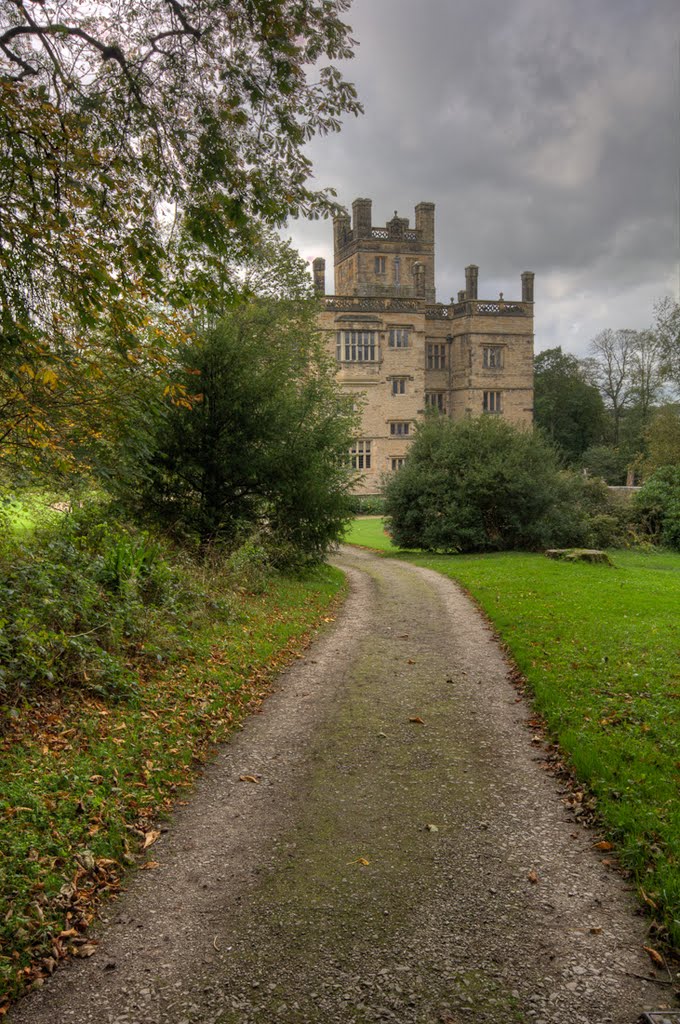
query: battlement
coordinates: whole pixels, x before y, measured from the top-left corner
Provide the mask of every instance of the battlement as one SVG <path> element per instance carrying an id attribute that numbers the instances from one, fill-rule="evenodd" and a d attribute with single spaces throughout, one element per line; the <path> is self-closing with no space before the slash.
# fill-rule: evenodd
<path id="1" fill-rule="evenodd" d="M 428 320 L 452 320 L 468 316 L 510 316 L 533 317 L 533 306 L 531 302 L 517 301 L 507 302 L 502 298 L 495 300 L 465 300 L 449 304 L 437 303 L 431 304 L 420 298 L 397 298 L 389 296 L 362 296 L 328 295 L 324 297 L 324 308 L 330 312 L 362 313 L 371 312 L 381 313 L 386 312 L 418 313 Z"/>
<path id="2" fill-rule="evenodd" d="M 334 218 L 334 246 L 336 254 L 345 247 L 360 240 L 405 242 L 434 244 L 434 204 L 422 202 L 415 207 L 416 221 L 415 227 L 411 227 L 409 218 L 399 217 L 397 210 L 384 227 L 372 226 L 372 199 L 355 199 L 352 205 L 352 219 L 346 214 L 340 214 Z"/>
<path id="3" fill-rule="evenodd" d="M 335 291 L 343 295 L 391 295 L 397 297 L 420 297 L 431 301 L 435 301 L 434 278 L 434 203 L 422 202 L 415 207 L 415 227 L 411 226 L 409 218 L 399 216 L 397 210 L 384 227 L 372 225 L 372 199 L 358 198 L 352 203 L 352 216 L 341 214 L 335 217 L 333 225 L 335 276 Z"/>

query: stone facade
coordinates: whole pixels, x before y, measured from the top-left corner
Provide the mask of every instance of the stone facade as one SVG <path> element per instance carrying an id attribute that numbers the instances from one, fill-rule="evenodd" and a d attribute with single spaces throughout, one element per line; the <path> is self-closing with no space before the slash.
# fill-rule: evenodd
<path id="1" fill-rule="evenodd" d="M 320 325 L 327 334 L 329 349 L 337 361 L 339 383 L 355 397 L 362 414 L 361 431 L 351 455 L 357 474 L 356 493 L 378 494 L 383 476 L 400 468 L 413 436 L 414 426 L 429 406 L 453 419 L 485 414 L 500 415 L 517 424 L 531 426 L 533 414 L 533 272 L 521 274 L 521 300 L 478 299 L 478 268 L 472 264 L 465 269 L 465 287 L 449 305 L 435 302 L 434 203 L 421 203 L 416 207 L 415 228 L 397 214 L 383 227 L 372 227 L 370 199 L 357 199 L 353 204 L 353 217 L 341 216 L 334 220 L 335 294 L 325 296 L 325 261 L 317 258 L 313 265 L 315 287 L 325 298 Z"/>

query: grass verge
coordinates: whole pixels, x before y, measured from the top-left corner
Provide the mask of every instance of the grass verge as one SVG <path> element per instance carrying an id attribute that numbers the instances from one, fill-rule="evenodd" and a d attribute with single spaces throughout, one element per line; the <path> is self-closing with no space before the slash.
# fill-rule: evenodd
<path id="1" fill-rule="evenodd" d="M 435 570 L 461 583 L 491 620 L 533 693 L 535 705 L 578 779 L 592 795 L 599 818 L 624 867 L 633 874 L 642 900 L 653 910 L 669 946 L 680 953 L 680 599 L 680 554 L 615 551 L 609 553 L 616 567 L 557 563 L 538 554 L 509 553 L 474 556 L 444 556 L 398 552 L 400 557 Z M 382 532 L 381 520 L 354 521 L 347 541 L 398 553 Z"/>
<path id="2" fill-rule="evenodd" d="M 614 843 L 622 865 L 633 873 L 642 899 L 656 912 L 670 944 L 680 953 L 680 687 L 680 555 L 626 552 L 610 552 L 616 567 L 558 564 L 540 555 L 512 554 L 454 557 L 407 556 L 409 561 L 432 568 L 460 582 L 481 606 L 498 631 L 534 695 L 534 702 L 579 780 L 592 795 L 609 840 Z"/>
<path id="3" fill-rule="evenodd" d="M 369 517 L 356 517 L 349 525 L 344 538 L 344 542 L 357 546 L 365 547 L 377 550 L 394 552 L 398 550 L 393 544 L 385 530 L 383 517 L 371 516 Z"/>
<path id="4" fill-rule="evenodd" d="M 333 608 L 344 586 L 341 573 L 323 566 L 300 577 L 272 576 L 259 594 L 233 590 L 233 580 L 223 580 L 224 595 L 217 594 L 215 576 L 207 590 L 206 615 L 194 616 L 193 629 L 165 633 L 164 664 L 140 650 L 138 660 L 126 666 L 136 675 L 136 686 L 110 696 L 75 687 L 35 693 L 13 708 L 0 742 L 0 877 L 0 1015 L 25 988 L 41 984 L 66 955 L 89 956 L 95 949 L 86 932 L 102 899 L 119 891 L 127 866 L 140 861 L 143 869 L 154 870 L 153 847 L 160 835 L 159 821 L 190 788 L 197 771 L 213 750 L 264 697 L 271 675 L 306 646 L 313 630 L 333 617 Z"/>

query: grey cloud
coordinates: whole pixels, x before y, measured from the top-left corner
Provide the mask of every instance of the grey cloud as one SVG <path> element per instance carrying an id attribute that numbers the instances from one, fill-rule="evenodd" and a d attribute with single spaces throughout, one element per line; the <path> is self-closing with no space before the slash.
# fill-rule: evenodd
<path id="1" fill-rule="evenodd" d="M 560 343 L 579 351 L 603 325 L 622 326 L 615 317 L 625 308 L 640 328 L 650 321 L 654 298 L 677 286 L 678 236 L 678 46 L 680 17 L 672 0 L 514 0 L 479 0 L 473 5 L 453 4 L 448 0 L 356 0 L 348 18 L 361 45 L 344 72 L 358 87 L 367 109 L 364 118 L 348 123 L 339 136 L 310 144 L 318 184 L 333 185 L 347 206 L 358 195 L 373 197 L 375 223 L 384 222 L 395 210 L 412 217 L 416 202 L 429 199 L 437 204 L 438 291 L 445 300 L 462 285 L 462 267 L 471 261 L 480 264 L 482 284 L 516 294 L 521 270 L 534 269 L 537 275 L 537 348 Z M 328 223 L 290 225 L 295 242 L 309 255 L 321 254 L 332 260 Z"/>

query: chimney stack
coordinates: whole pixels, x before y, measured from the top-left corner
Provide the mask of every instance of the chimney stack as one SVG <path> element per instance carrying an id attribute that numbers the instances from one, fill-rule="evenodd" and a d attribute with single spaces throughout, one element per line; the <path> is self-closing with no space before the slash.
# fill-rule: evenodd
<path id="1" fill-rule="evenodd" d="M 372 227 L 372 200 L 368 199 L 356 198 L 352 204 L 353 220 L 353 229 L 355 238 L 370 238 Z"/>
<path id="2" fill-rule="evenodd" d="M 465 289 L 466 295 L 466 299 L 471 300 L 477 300 L 478 296 L 478 275 L 479 269 L 477 265 L 470 265 L 465 268 L 465 277 L 466 285 Z"/>
<path id="3" fill-rule="evenodd" d="M 434 243 L 435 223 L 435 207 L 434 203 L 428 202 L 421 202 L 415 206 L 415 225 L 416 229 L 420 234 L 420 241 Z"/>
<path id="4" fill-rule="evenodd" d="M 534 272 L 526 271 L 521 274 L 522 290 L 522 302 L 534 303 Z"/>
<path id="5" fill-rule="evenodd" d="M 322 296 L 325 295 L 325 259 L 321 257 L 318 257 L 313 260 L 312 266 L 313 270 L 313 275 L 314 289 L 317 294 Z"/>

